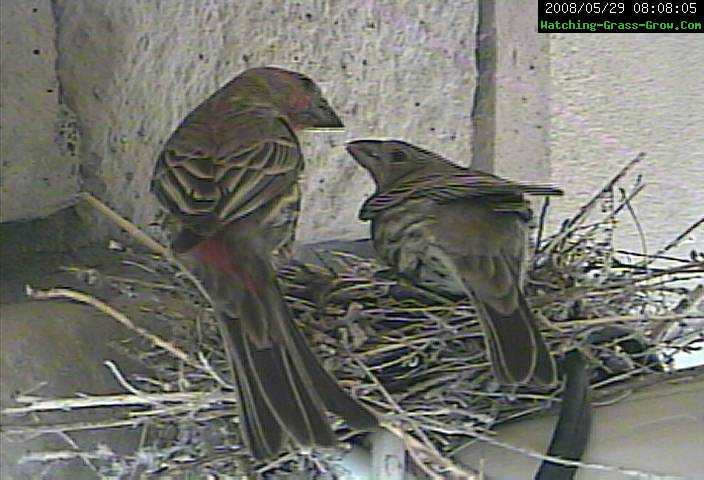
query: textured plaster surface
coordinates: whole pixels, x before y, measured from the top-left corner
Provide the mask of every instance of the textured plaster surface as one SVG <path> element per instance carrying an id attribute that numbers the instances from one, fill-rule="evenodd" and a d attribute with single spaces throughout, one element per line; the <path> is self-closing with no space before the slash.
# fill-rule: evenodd
<path id="1" fill-rule="evenodd" d="M 537 9 L 534 5 L 529 7 L 523 2 L 496 2 L 497 55 L 496 62 L 496 137 L 494 167 L 493 171 L 502 176 L 522 181 L 543 182 L 548 180 L 550 175 L 548 142 L 549 108 L 548 93 L 549 83 L 549 36 L 536 33 Z"/>
<path id="2" fill-rule="evenodd" d="M 648 157 L 638 170 L 647 186 L 632 205 L 646 234 L 647 249 L 652 253 L 674 238 L 688 226 L 704 216 L 704 84 L 704 36 L 693 34 L 628 34 L 620 35 L 598 34 L 552 34 L 550 47 L 552 82 L 550 136 L 552 180 L 566 188 L 566 197 L 552 203 L 552 220 L 563 219 L 594 194 L 623 165 L 642 150 Z M 641 244 L 634 224 L 626 214 L 617 239 L 622 247 L 639 250 Z M 701 232 L 692 236 L 677 252 L 684 254 L 693 248 L 704 251 L 704 237 Z"/>
<path id="3" fill-rule="evenodd" d="M 273 64 L 304 71 L 317 80 L 348 125 L 347 133 L 302 136 L 308 163 L 299 239 L 304 242 L 363 237 L 368 228 L 355 220 L 359 204 L 373 187 L 367 177 L 340 148 L 345 139 L 369 136 L 403 137 L 468 164 L 472 138 L 470 113 L 474 94 L 475 2 L 392 1 L 202 1 L 102 2 L 70 0 L 45 1 L 29 2 L 7 0 L 2 3 L 2 50 L 1 175 L 2 221 L 42 217 L 67 204 L 79 186 L 79 166 L 83 186 L 144 227 L 156 217 L 156 203 L 148 192 L 148 179 L 161 144 L 185 114 L 219 86 L 248 66 Z M 646 151 L 649 159 L 640 170 L 649 186 L 634 203 L 652 251 L 703 214 L 704 193 L 700 187 L 703 161 L 704 85 L 700 80 L 704 61 L 704 39 L 688 34 L 552 35 L 548 53 L 547 37 L 527 30 L 513 5 L 497 5 L 496 171 L 513 179 L 534 180 L 547 178 L 546 130 L 548 134 L 553 180 L 566 188 L 567 196 L 553 204 L 552 219 L 563 219 L 603 184 L 604 180 L 638 151 Z M 634 228 L 621 239 L 628 248 L 640 248 Z M 546 101 L 550 100 L 550 126 L 544 129 Z M 552 85 L 546 98 L 548 56 Z M 686 248 L 703 246 L 694 240 Z"/>
<path id="4" fill-rule="evenodd" d="M 50 0 L 38 1 L 3 0 L 0 9 L 0 132 L 0 222 L 43 217 L 67 205 L 78 190 L 78 165 L 76 128 L 71 115 L 60 103 L 60 89 L 55 70 L 56 53 L 54 40 L 56 36 Z"/>
<path id="5" fill-rule="evenodd" d="M 305 72 L 318 82 L 347 125 L 346 133 L 306 134 L 301 138 L 308 162 L 299 239 L 305 241 L 366 236 L 368 227 L 355 219 L 362 199 L 372 191 L 371 181 L 341 148 L 346 139 L 370 136 L 403 137 L 468 164 L 470 152 L 471 121 L 470 117 L 474 80 L 474 1 L 396 1 L 392 2 L 364 0 L 283 2 L 270 0 L 240 2 L 224 1 L 137 1 L 132 2 L 58 1 L 57 5 L 59 62 L 58 69 L 67 102 L 80 118 L 84 185 L 143 227 L 155 218 L 156 203 L 148 191 L 149 178 L 160 146 L 184 115 L 226 81 L 249 66 L 276 65 Z"/>

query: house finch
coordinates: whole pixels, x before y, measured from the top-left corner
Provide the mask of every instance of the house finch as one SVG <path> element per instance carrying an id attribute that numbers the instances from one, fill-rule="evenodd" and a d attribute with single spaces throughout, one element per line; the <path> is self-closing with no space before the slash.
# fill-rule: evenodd
<path id="1" fill-rule="evenodd" d="M 348 143 L 347 150 L 359 164 L 369 171 L 376 184 L 376 193 L 365 202 L 359 218 L 372 221 L 372 241 L 381 258 L 399 273 L 424 287 L 471 297 L 477 309 L 493 371 L 500 382 L 508 384 L 533 382 L 551 385 L 555 380 L 555 364 L 522 291 L 527 242 L 526 222 L 531 212 L 523 194 L 561 194 L 559 190 L 549 187 L 516 184 L 492 175 L 458 166 L 436 154 L 401 141 L 360 140 Z"/>
<path id="2" fill-rule="evenodd" d="M 158 159 L 151 189 L 170 214 L 166 221 L 172 233 L 172 248 L 176 256 L 197 276 L 212 299 L 229 360 L 234 373 L 240 408 L 240 421 L 243 438 L 255 459 L 267 459 L 278 453 L 286 440 L 291 437 L 300 447 L 333 447 L 337 443 L 326 416 L 326 409 L 345 418 L 352 427 L 363 430 L 376 426 L 376 418 L 346 394 L 321 366 L 296 327 L 282 294 L 272 263 L 273 254 L 287 250 L 293 240 L 300 199 L 298 180 L 303 168 L 303 159 L 296 131 L 317 128 L 343 128 L 342 123 L 314 83 L 302 74 L 281 69 L 268 67 L 246 70 L 218 90 L 187 116 L 167 141 Z"/>

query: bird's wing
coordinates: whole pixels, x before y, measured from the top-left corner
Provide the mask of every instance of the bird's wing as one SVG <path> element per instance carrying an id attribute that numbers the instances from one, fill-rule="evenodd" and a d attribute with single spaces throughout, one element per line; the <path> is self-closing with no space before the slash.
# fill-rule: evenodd
<path id="1" fill-rule="evenodd" d="M 436 204 L 434 209 L 429 209 L 429 215 L 432 219 L 428 232 L 434 245 L 433 252 L 472 297 L 484 330 L 486 344 L 495 374 L 502 383 L 520 383 L 534 381 L 548 385 L 554 383 L 555 369 L 548 348 L 540 332 L 540 326 L 531 312 L 522 291 L 522 278 L 526 240 L 526 228 L 521 218 L 515 213 L 494 211 L 487 203 L 466 199 L 445 204 Z"/>
<path id="2" fill-rule="evenodd" d="M 283 207 L 279 201 L 296 183 L 303 166 L 303 158 L 297 138 L 282 118 L 269 115 L 258 115 L 250 113 L 211 126 L 204 123 L 183 124 L 168 141 L 158 160 L 152 184 L 152 190 L 173 215 L 179 218 L 186 228 L 201 236 L 209 236 L 227 224 L 247 216 L 263 207 L 274 209 Z"/>
<path id="3" fill-rule="evenodd" d="M 514 182 L 489 174 L 452 165 L 451 171 L 445 171 L 448 167 L 427 173 L 417 172 L 398 182 L 391 188 L 383 192 L 378 192 L 367 200 L 360 213 L 360 219 L 371 219 L 379 212 L 408 199 L 421 197 L 440 202 L 448 202 L 454 200 L 469 198 L 483 198 L 490 202 L 495 211 L 512 211 L 524 213 L 528 206 L 523 197 L 524 194 L 548 195 L 562 195 L 562 190 L 548 185 L 536 185 Z"/>
<path id="4" fill-rule="evenodd" d="M 520 290 L 521 270 L 525 253 L 526 229 L 523 221 L 516 215 L 506 212 L 497 212 L 485 202 L 477 202 L 472 199 L 464 199 L 444 204 L 436 204 L 427 211 L 432 220 L 432 240 L 446 253 L 457 270 L 456 273 L 465 285 L 471 285 L 474 292 L 488 301 L 496 303 L 496 308 L 508 313 L 516 308 L 517 302 L 516 296 Z"/>

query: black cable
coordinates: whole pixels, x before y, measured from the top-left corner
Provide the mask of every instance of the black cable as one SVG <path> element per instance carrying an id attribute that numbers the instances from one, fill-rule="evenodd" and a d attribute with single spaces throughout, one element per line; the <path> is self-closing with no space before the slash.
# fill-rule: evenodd
<path id="1" fill-rule="evenodd" d="M 562 402 L 559 416 L 547 454 L 551 456 L 577 461 L 581 459 L 587 445 L 591 428 L 591 407 L 588 396 L 590 377 L 587 359 L 576 349 L 566 354 L 562 362 L 562 368 L 565 379 L 565 385 L 562 395 Z M 541 465 L 533 480 L 573 480 L 578 467 L 562 465 L 546 460 Z"/>

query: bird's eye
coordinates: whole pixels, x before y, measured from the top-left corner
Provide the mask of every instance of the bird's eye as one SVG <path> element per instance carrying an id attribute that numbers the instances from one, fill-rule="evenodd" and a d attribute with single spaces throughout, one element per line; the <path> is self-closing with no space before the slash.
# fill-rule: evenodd
<path id="1" fill-rule="evenodd" d="M 392 163 L 402 163 L 406 161 L 406 153 L 400 150 L 396 150 L 396 151 L 391 152 L 390 157 Z"/>

